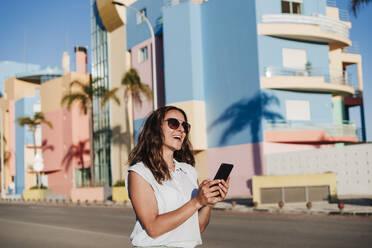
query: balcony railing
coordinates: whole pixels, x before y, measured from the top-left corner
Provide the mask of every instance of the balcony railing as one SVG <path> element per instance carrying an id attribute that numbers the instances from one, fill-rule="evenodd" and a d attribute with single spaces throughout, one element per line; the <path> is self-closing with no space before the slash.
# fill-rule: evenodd
<path id="1" fill-rule="evenodd" d="M 339 84 L 344 85 L 348 85 L 353 87 L 352 82 L 352 78 L 350 73 L 346 76 L 341 73 L 336 73 L 336 72 L 329 74 L 330 70 L 327 68 L 314 68 L 300 69 L 280 67 L 274 67 L 270 66 L 272 67 L 265 67 L 265 77 L 286 76 L 311 77 L 322 77 L 326 83 Z"/>
<path id="2" fill-rule="evenodd" d="M 333 33 L 349 39 L 349 30 L 348 26 L 344 23 L 338 20 L 332 19 L 325 16 L 319 14 L 315 14 L 311 16 L 300 15 L 296 14 L 272 14 L 268 15 L 262 15 L 262 23 L 273 23 L 278 24 L 276 23 L 295 24 L 305 24 L 319 26 L 322 31 Z"/>
<path id="3" fill-rule="evenodd" d="M 284 130 L 326 130 L 330 137 L 356 137 L 357 135 L 356 128 L 355 124 L 354 124 L 349 121 L 345 121 L 341 124 L 321 123 L 295 123 L 283 121 L 284 122 L 279 122 L 267 121 L 267 130 L 275 131 Z"/>
<path id="4" fill-rule="evenodd" d="M 164 4 L 163 4 L 165 8 L 175 6 L 180 4 L 182 3 L 189 2 L 192 0 L 164 0 Z M 195 0 L 192 2 L 200 3 L 200 4 L 204 2 L 206 2 L 209 0 Z"/>

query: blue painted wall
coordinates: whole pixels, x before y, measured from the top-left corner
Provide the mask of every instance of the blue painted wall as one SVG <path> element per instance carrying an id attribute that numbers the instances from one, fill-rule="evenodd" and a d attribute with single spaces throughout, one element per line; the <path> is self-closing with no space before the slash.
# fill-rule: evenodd
<path id="1" fill-rule="evenodd" d="M 126 25 L 127 39 L 127 50 L 129 50 L 134 46 L 142 42 L 151 38 L 151 35 L 147 24 L 143 21 L 141 24 L 137 24 L 137 15 L 135 11 L 127 8 L 127 21 Z M 147 17 L 152 25 L 155 33 L 161 32 L 162 22 L 161 18 L 162 16 L 163 4 L 163 0 L 140 0 L 130 5 L 140 11 L 141 9 L 146 8 L 146 13 Z"/>
<path id="2" fill-rule="evenodd" d="M 15 102 L 15 162 L 16 166 L 15 171 L 15 188 L 16 194 L 22 194 L 25 187 L 25 164 L 24 166 L 25 159 L 24 154 L 26 145 L 33 145 L 33 139 L 32 132 L 28 130 L 27 126 L 20 127 L 16 121 L 18 117 L 33 116 L 34 112 L 33 108 L 35 104 L 40 104 L 40 99 L 35 97 L 26 97 L 28 98 L 23 98 Z"/>
<path id="3" fill-rule="evenodd" d="M 258 36 L 258 51 L 259 55 L 260 75 L 263 76 L 265 75 L 265 67 L 273 66 L 283 68 L 283 57 L 282 52 L 283 48 L 297 49 L 301 49 L 306 51 L 307 61 L 311 62 L 312 68 L 316 69 L 320 69 L 322 72 L 327 73 L 329 72 L 329 48 L 328 44 L 299 41 L 286 39 L 267 36 Z"/>
<path id="4" fill-rule="evenodd" d="M 164 25 L 163 29 L 164 35 L 164 54 L 165 90 L 166 104 L 194 100 L 204 100 L 204 78 L 203 55 L 203 43 L 201 17 L 201 5 L 188 2 L 173 7 L 164 9 Z"/>
<path id="5" fill-rule="evenodd" d="M 20 63 L 12 61 L 1 61 L 0 64 L 0 96 L 2 96 L 4 92 L 4 82 L 8 79 L 15 76 L 15 74 L 20 73 L 26 72 L 39 70 L 40 66 L 39 65 L 29 64 Z"/>
<path id="6" fill-rule="evenodd" d="M 284 121 L 286 116 L 286 100 L 295 100 L 308 101 L 310 104 L 310 121 L 289 121 L 295 123 L 320 124 L 320 123 L 327 124 L 333 124 L 332 95 L 327 93 L 300 92 L 291 91 L 273 90 L 267 89 L 263 91 L 266 96 L 272 100 L 268 101 L 265 107 L 266 112 L 276 113 L 278 116 L 282 116 Z"/>
<path id="7" fill-rule="evenodd" d="M 227 4 L 218 0 L 211 0 L 202 5 L 202 23 L 204 70 L 206 111 L 208 134 L 208 147 L 210 148 L 253 143 L 262 141 L 262 134 L 260 125 L 261 113 L 261 94 L 258 71 L 257 37 L 255 7 L 254 1 L 239 0 L 231 1 Z"/>

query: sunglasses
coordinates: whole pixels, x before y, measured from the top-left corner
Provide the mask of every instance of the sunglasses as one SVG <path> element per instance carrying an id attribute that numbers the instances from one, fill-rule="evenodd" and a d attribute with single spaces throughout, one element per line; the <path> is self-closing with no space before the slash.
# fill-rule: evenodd
<path id="1" fill-rule="evenodd" d="M 174 118 L 169 118 L 164 121 L 167 121 L 168 125 L 168 127 L 174 130 L 178 129 L 180 125 L 181 124 L 186 134 L 190 131 L 191 126 L 190 124 L 186 122 L 182 122 L 182 124 L 178 119 Z"/>

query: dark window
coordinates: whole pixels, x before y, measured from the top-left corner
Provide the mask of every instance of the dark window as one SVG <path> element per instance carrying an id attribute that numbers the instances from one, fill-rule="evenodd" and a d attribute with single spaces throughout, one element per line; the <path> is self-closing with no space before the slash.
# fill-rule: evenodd
<path id="1" fill-rule="evenodd" d="M 299 1 L 283 0 L 281 1 L 282 13 L 293 14 L 301 14 L 302 12 L 302 3 Z"/>

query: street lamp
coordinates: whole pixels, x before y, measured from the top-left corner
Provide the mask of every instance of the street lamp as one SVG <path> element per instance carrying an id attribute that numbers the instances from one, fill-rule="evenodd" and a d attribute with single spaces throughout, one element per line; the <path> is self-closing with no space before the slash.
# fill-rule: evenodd
<path id="1" fill-rule="evenodd" d="M 112 1 L 112 4 L 122 6 L 135 11 L 146 23 L 147 24 L 151 34 L 152 48 L 152 60 L 153 80 L 153 97 L 154 109 L 155 111 L 158 107 L 157 92 L 157 83 L 156 66 L 155 41 L 155 37 L 153 29 L 151 24 L 147 17 L 142 13 L 135 8 L 127 5 L 123 3 L 115 1 Z"/>

